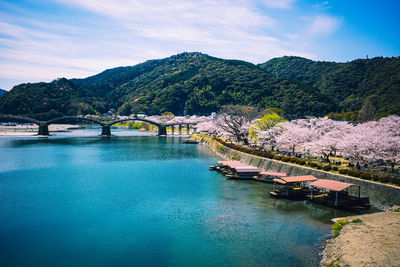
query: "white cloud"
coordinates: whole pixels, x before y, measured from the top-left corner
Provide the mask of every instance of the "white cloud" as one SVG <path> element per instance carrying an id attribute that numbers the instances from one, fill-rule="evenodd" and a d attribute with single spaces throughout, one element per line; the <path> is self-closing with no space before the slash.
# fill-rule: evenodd
<path id="1" fill-rule="evenodd" d="M 277 8 L 286 9 L 291 8 L 293 4 L 296 0 L 263 0 L 262 2 L 267 6 L 271 8 Z"/>
<path id="2" fill-rule="evenodd" d="M 323 37 L 328 36 L 332 34 L 338 30 L 343 20 L 332 16 L 324 15 L 320 15 L 313 18 L 308 28 L 308 34 L 314 37 Z"/>

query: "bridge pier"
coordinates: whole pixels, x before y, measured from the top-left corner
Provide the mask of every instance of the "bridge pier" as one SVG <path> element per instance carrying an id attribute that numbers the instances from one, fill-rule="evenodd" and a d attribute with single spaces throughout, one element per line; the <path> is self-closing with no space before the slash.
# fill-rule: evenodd
<path id="1" fill-rule="evenodd" d="M 189 124 L 186 124 L 187 133 L 189 136 L 190 132 L 190 128 Z"/>
<path id="2" fill-rule="evenodd" d="M 178 126 L 179 131 L 179 135 L 182 135 L 182 126 L 180 123 Z"/>
<path id="3" fill-rule="evenodd" d="M 175 127 L 174 125 L 171 125 L 171 134 L 174 135 Z"/>
<path id="4" fill-rule="evenodd" d="M 107 125 L 102 125 L 102 131 L 101 136 L 111 136 L 111 126 Z"/>
<path id="5" fill-rule="evenodd" d="M 166 136 L 167 134 L 166 126 L 159 125 L 158 128 L 158 136 Z"/>
<path id="6" fill-rule="evenodd" d="M 39 124 L 38 135 L 49 136 L 49 132 L 48 125 L 46 124 Z"/>

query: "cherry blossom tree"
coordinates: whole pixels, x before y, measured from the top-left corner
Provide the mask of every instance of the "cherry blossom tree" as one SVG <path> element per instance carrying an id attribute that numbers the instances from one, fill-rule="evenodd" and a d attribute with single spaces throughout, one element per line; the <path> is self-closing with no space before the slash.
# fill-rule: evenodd
<path id="1" fill-rule="evenodd" d="M 258 117 L 260 113 L 256 108 L 248 106 L 242 106 L 228 105 L 221 108 L 220 112 L 216 121 L 220 129 L 223 136 L 228 138 L 233 139 L 238 142 L 244 142 L 245 146 L 249 144 L 248 139 L 249 129 L 252 125 L 253 121 Z"/>
<path id="2" fill-rule="evenodd" d="M 284 148 L 292 150 L 292 154 L 295 154 L 296 148 L 299 149 L 300 148 L 307 149 L 309 148 L 309 144 L 318 139 L 323 135 L 333 129 L 335 126 L 333 121 L 327 118 L 317 118 L 315 119 L 302 119 L 294 120 L 290 122 L 279 123 L 277 126 L 282 128 L 282 134 L 276 137 L 276 141 L 278 146 Z"/>
<path id="3" fill-rule="evenodd" d="M 332 124 L 326 122 L 325 127 L 320 128 L 317 132 L 313 140 L 305 145 L 306 149 L 310 152 L 311 155 L 318 156 L 322 156 L 325 161 L 329 161 L 329 157 L 333 152 L 336 156 L 336 152 L 338 148 L 338 145 L 344 137 L 348 134 L 352 132 L 354 125 L 347 123 L 335 124 L 333 121 Z"/>
<path id="4" fill-rule="evenodd" d="M 388 117 L 380 119 L 378 122 L 370 123 L 370 122 L 363 124 L 366 127 L 370 127 L 370 133 L 368 142 L 366 143 L 367 147 L 363 151 L 365 157 L 369 159 L 380 159 L 385 160 L 391 167 L 393 173 L 395 165 L 399 163 L 400 159 L 400 116 L 393 115 Z"/>

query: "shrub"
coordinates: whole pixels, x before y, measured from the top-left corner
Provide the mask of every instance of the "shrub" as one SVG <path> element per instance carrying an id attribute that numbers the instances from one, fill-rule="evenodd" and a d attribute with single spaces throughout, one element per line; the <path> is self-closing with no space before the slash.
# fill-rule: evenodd
<path id="1" fill-rule="evenodd" d="M 238 151 L 254 155 L 267 158 L 274 158 L 274 154 L 270 153 L 271 152 L 262 151 L 245 146 L 225 142 L 223 139 L 219 138 L 215 138 L 216 141 L 225 146 L 233 149 Z"/>
<path id="2" fill-rule="evenodd" d="M 380 177 L 378 175 L 374 174 L 372 175 L 371 176 L 372 180 L 375 181 L 379 181 Z"/>
<path id="3" fill-rule="evenodd" d="M 297 163 L 301 165 L 305 165 L 306 163 L 307 162 L 303 159 L 298 159 Z"/>
<path id="4" fill-rule="evenodd" d="M 347 174 L 349 170 L 350 169 L 342 168 L 340 170 L 339 168 L 339 173 L 342 174 Z"/>
<path id="5" fill-rule="evenodd" d="M 396 177 L 390 177 L 390 182 L 396 185 L 400 185 L 400 179 Z"/>
<path id="6" fill-rule="evenodd" d="M 297 158 L 291 157 L 289 161 L 292 163 L 296 163 L 297 162 Z"/>
<path id="7" fill-rule="evenodd" d="M 309 166 L 314 168 L 318 165 L 317 164 L 313 162 L 309 162 Z"/>
<path id="8" fill-rule="evenodd" d="M 291 157 L 283 156 L 282 159 L 282 161 L 287 162 L 289 162 L 290 158 Z"/>
<path id="9" fill-rule="evenodd" d="M 382 176 L 379 178 L 380 182 L 384 183 L 388 183 L 390 181 L 389 177 L 385 176 Z"/>
<path id="10" fill-rule="evenodd" d="M 330 165 L 325 165 L 321 168 L 325 171 L 328 171 L 332 169 Z"/>
<path id="11" fill-rule="evenodd" d="M 363 172 L 362 174 L 361 172 L 360 178 L 367 180 L 371 180 L 371 175 L 368 173 Z"/>
<path id="12" fill-rule="evenodd" d="M 338 171 L 339 170 L 337 166 L 333 166 L 332 169 L 334 171 Z"/>
<path id="13" fill-rule="evenodd" d="M 360 177 L 360 176 L 362 172 L 349 169 L 347 173 L 349 175 L 355 177 Z"/>
<path id="14" fill-rule="evenodd" d="M 360 223 L 363 221 L 361 219 L 357 218 L 353 218 L 351 221 L 351 223 Z"/>
<path id="15" fill-rule="evenodd" d="M 318 169 L 322 169 L 322 166 L 320 164 L 316 164 L 315 168 L 316 167 Z"/>
<path id="16" fill-rule="evenodd" d="M 275 155 L 273 158 L 277 160 L 282 160 L 283 156 L 279 155 Z"/>
<path id="17" fill-rule="evenodd" d="M 337 237 L 340 233 L 340 231 L 346 223 L 347 223 L 345 219 L 339 219 L 332 225 L 331 229 L 332 228 L 333 233 L 334 237 Z"/>

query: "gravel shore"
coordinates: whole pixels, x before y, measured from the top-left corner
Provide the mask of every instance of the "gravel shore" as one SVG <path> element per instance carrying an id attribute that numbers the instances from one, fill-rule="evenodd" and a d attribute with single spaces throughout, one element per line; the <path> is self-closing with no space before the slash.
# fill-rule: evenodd
<path id="1" fill-rule="evenodd" d="M 400 212 L 387 211 L 389 212 L 382 212 L 348 217 L 347 219 L 359 218 L 362 222 L 355 223 L 351 223 L 344 225 L 338 237 L 329 240 L 323 254 L 323 258 L 321 262 L 321 266 L 361 266 L 365 267 L 376 266 L 383 266 L 387 267 L 396 266 L 400 266 Z"/>

